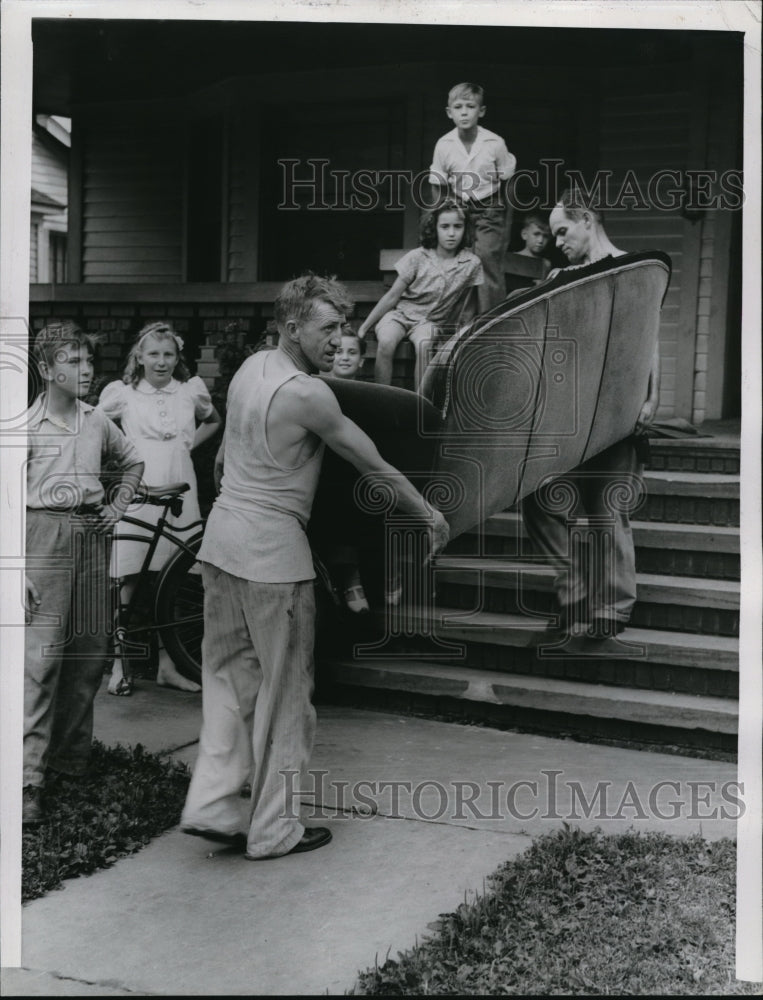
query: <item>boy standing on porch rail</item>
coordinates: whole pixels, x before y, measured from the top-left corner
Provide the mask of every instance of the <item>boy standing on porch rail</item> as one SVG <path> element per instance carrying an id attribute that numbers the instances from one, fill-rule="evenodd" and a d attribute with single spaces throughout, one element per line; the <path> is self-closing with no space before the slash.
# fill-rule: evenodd
<path id="1" fill-rule="evenodd" d="M 344 287 L 334 280 L 307 274 L 284 285 L 273 308 L 280 336 L 277 350 L 259 352 L 245 361 L 230 384 L 225 435 L 216 465 L 223 464 L 221 490 L 210 515 L 200 554 L 205 592 L 202 674 L 203 720 L 198 757 L 181 822 L 184 832 L 246 847 L 246 856 L 253 860 L 312 850 L 330 842 L 328 828 L 304 828 L 290 808 L 285 773 L 303 773 L 312 751 L 316 720 L 313 706 L 314 568 L 305 531 L 315 494 L 325 443 L 364 474 L 377 476 L 395 490 L 400 509 L 429 521 L 434 553 L 446 545 L 449 529 L 441 513 L 429 507 L 408 479 L 382 459 L 371 439 L 343 413 L 326 381 L 308 376 L 330 370 L 341 341 L 343 324 L 352 304 Z M 251 780 L 250 801 L 241 798 L 240 789 Z"/>
<path id="2" fill-rule="evenodd" d="M 446 113 L 457 127 L 439 139 L 435 146 L 429 179 L 438 197 L 445 196 L 449 187 L 456 200 L 468 207 L 474 230 L 473 250 L 483 263 L 484 283 L 478 287 L 479 312 L 484 313 L 507 297 L 503 266 L 510 227 L 510 208 L 506 203 L 504 187 L 516 170 L 516 159 L 500 136 L 477 124 L 486 112 L 483 87 L 463 81 L 449 91 Z"/>

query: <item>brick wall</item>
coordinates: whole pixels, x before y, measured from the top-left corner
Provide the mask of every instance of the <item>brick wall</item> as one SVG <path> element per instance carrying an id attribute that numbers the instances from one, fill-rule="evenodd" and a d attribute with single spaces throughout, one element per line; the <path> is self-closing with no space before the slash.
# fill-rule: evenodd
<path id="1" fill-rule="evenodd" d="M 192 370 L 202 377 L 213 393 L 227 380 L 221 376 L 217 355 L 222 344 L 233 344 L 244 351 L 258 343 L 266 333 L 269 320 L 272 326 L 272 304 L 231 303 L 215 304 L 210 302 L 141 304 L 128 302 L 76 302 L 56 303 L 32 301 L 30 305 L 30 323 L 35 333 L 44 325 L 55 320 L 71 319 L 78 323 L 83 329 L 98 336 L 99 346 L 96 375 L 99 385 L 121 377 L 129 347 L 142 326 L 154 319 L 167 319 L 185 341 L 184 354 Z M 393 384 L 413 389 L 413 349 L 406 340 L 397 351 Z M 376 343 L 371 335 L 367 347 L 363 379 L 372 379 Z M 359 303 L 352 321 L 355 326 L 370 312 L 372 303 Z"/>
<path id="2" fill-rule="evenodd" d="M 99 337 L 98 375 L 116 378 L 121 376 L 129 346 L 143 325 L 154 319 L 167 319 L 185 341 L 184 353 L 190 365 L 212 387 L 217 374 L 216 363 L 201 351 L 205 345 L 217 346 L 224 338 L 226 329 L 235 326 L 241 342 L 254 344 L 264 332 L 272 307 L 242 303 L 220 305 L 159 303 L 155 304 L 119 303 L 53 303 L 32 301 L 30 305 L 30 324 L 35 332 L 53 320 L 73 319 L 85 330 Z"/>

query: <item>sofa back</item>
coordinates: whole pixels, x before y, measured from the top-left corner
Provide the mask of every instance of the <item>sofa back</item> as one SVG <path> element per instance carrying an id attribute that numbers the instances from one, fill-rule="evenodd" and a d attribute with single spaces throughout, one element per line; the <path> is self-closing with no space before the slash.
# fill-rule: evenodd
<path id="1" fill-rule="evenodd" d="M 670 277 L 670 259 L 663 252 L 651 251 L 608 258 L 583 268 L 562 269 L 551 281 L 514 295 L 455 335 L 439 350 L 425 376 L 424 391 L 444 418 L 435 461 L 434 480 L 448 500 L 446 513 L 453 538 L 534 491 L 545 477 L 564 473 L 632 433 L 647 391 L 661 308 Z"/>

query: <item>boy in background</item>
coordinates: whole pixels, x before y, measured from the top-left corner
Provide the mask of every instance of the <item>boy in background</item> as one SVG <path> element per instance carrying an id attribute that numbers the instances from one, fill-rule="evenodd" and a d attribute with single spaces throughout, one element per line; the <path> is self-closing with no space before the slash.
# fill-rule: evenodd
<path id="1" fill-rule="evenodd" d="M 456 127 L 437 141 L 430 170 L 430 182 L 438 199 L 446 196 L 449 188 L 456 200 L 467 206 L 474 229 L 473 250 L 483 264 L 484 281 L 478 288 L 479 312 L 484 313 L 507 297 L 503 267 L 510 226 L 510 209 L 506 202 L 504 186 L 516 170 L 516 160 L 501 137 L 477 124 L 486 112 L 483 87 L 463 81 L 449 91 L 446 113 Z"/>
<path id="2" fill-rule="evenodd" d="M 520 234 L 524 244 L 523 248 L 518 251 L 519 255 L 542 261 L 544 270 L 541 280 L 546 278 L 551 269 L 551 262 L 543 256 L 552 236 L 548 223 L 538 214 L 528 214 L 523 221 L 523 227 Z"/>
<path id="3" fill-rule="evenodd" d="M 76 778 L 86 771 L 93 734 L 93 702 L 102 679 L 111 622 L 109 568 L 112 530 L 124 513 L 139 484 L 144 467 L 134 447 L 108 417 L 80 399 L 89 392 L 93 374 L 93 340 L 70 321 L 46 325 L 38 335 L 33 350 L 45 388 L 27 412 L 28 444 L 26 529 L 26 619 L 24 692 L 23 825 L 31 826 L 43 820 L 42 792 L 47 771 Z M 121 480 L 114 487 L 108 504 L 99 477 L 103 465 L 111 459 L 122 471 Z"/>

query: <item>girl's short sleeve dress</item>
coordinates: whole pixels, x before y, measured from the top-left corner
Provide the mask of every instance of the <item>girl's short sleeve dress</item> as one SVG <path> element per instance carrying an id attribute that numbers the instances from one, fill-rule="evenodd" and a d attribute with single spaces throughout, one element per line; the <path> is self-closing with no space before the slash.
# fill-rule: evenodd
<path id="1" fill-rule="evenodd" d="M 183 512 L 178 518 L 168 517 L 167 525 L 178 528 L 200 519 L 196 478 L 191 457 L 191 449 L 197 425 L 211 414 L 213 406 L 209 391 L 201 378 L 196 376 L 183 383 L 173 378 L 166 387 L 159 389 L 143 379 L 133 386 L 120 381 L 110 383 L 104 388 L 98 404 L 109 417 L 120 422 L 123 432 L 135 446 L 145 464 L 143 482 L 153 487 L 186 481 L 191 487 L 183 496 Z M 138 573 L 147 549 L 144 543 L 127 539 L 119 541 L 120 535 L 148 535 L 147 531 L 122 521 L 117 527 L 110 574 L 116 578 Z M 154 525 L 158 521 L 162 508 L 150 505 L 132 504 L 126 513 Z M 158 570 L 178 548 L 162 538 L 151 561 L 150 570 Z M 178 535 L 185 540 L 196 533 L 192 530 Z"/>

